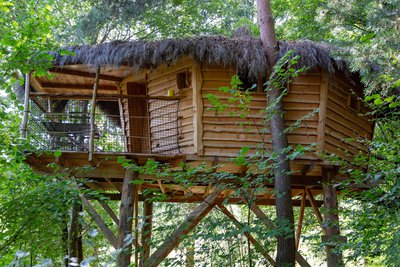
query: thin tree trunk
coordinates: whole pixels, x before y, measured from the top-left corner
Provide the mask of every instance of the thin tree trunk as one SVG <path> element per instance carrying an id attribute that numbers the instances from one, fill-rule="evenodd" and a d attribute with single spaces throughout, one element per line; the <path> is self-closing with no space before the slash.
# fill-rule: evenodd
<path id="1" fill-rule="evenodd" d="M 71 214 L 71 219 L 69 235 L 69 247 L 70 245 L 69 254 L 69 258 L 76 258 L 78 265 L 83 259 L 83 254 L 81 234 L 81 226 L 79 222 L 79 214 L 82 210 L 82 207 L 77 198 L 75 200 L 72 207 Z"/>
<path id="2" fill-rule="evenodd" d="M 283 152 L 288 145 L 287 136 L 284 132 L 285 127 L 284 123 L 282 101 L 278 101 L 282 93 L 281 89 L 272 87 L 268 92 L 268 104 L 276 103 L 271 110 L 271 117 L 270 126 L 273 152 L 278 155 L 275 166 L 273 170 L 274 174 L 274 180 L 276 195 L 276 212 L 278 221 L 289 223 L 291 234 L 283 234 L 278 236 L 278 241 L 276 261 L 277 266 L 295 266 L 295 256 L 294 219 L 291 198 L 291 188 L 289 170 L 290 172 L 290 163 L 286 153 Z M 268 64 L 270 68 L 267 73 L 269 78 L 271 70 L 277 61 L 278 48 L 274 28 L 274 22 L 271 9 L 271 5 L 269 0 L 257 0 L 258 19 L 262 44 L 266 52 Z"/>

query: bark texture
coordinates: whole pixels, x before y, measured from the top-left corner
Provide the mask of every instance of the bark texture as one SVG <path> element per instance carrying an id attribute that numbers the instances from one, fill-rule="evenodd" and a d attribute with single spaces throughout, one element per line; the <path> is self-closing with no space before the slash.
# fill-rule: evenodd
<path id="1" fill-rule="evenodd" d="M 291 229 L 289 234 L 286 233 L 278 236 L 278 240 L 276 262 L 276 266 L 294 266 L 296 253 L 294 231 L 294 220 L 291 196 L 291 187 L 289 171 L 290 171 L 290 162 L 284 150 L 288 146 L 287 136 L 284 132 L 285 127 L 284 123 L 282 101 L 277 101 L 283 92 L 278 88 L 272 88 L 268 92 L 268 103 L 277 103 L 272 109 L 272 115 L 270 125 L 273 152 L 279 155 L 276 160 L 274 170 L 274 181 L 276 193 L 276 211 L 278 220 L 286 222 Z M 269 66 L 273 66 L 277 63 L 278 47 L 274 27 L 274 20 L 272 14 L 271 5 L 269 0 L 257 0 L 257 4 L 258 16 L 261 40 L 266 53 Z M 267 77 L 271 75 L 271 70 L 268 70 Z"/>

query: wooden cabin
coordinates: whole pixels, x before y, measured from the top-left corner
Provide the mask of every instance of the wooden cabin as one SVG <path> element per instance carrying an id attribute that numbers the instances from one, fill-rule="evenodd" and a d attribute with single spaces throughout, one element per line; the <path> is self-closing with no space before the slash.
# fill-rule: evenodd
<path id="1" fill-rule="evenodd" d="M 54 51 L 55 59 L 50 77 L 30 77 L 26 91 L 29 95 L 29 115 L 23 133 L 27 133 L 37 150 L 29 154 L 26 160 L 36 171 L 53 172 L 48 163 L 55 162 L 62 168 L 68 168 L 72 177 L 91 178 L 88 187 L 102 191 L 112 199 L 121 200 L 128 172 L 123 168 L 119 158 L 123 157 L 134 161 L 140 165 L 151 159 L 167 164 L 179 171 L 183 162 L 190 166 L 216 166 L 216 172 L 246 173 L 251 170 L 235 164 L 232 160 L 243 147 L 250 147 L 250 154 L 265 144 L 264 149 L 268 151 L 271 145 L 268 129 L 261 135 L 263 112 L 267 106 L 266 94 L 263 90 L 262 79 L 268 66 L 260 41 L 251 37 L 240 37 L 230 38 L 210 36 L 183 40 L 165 40 L 153 42 L 117 42 L 106 44 L 67 48 L 74 53 L 66 56 Z M 341 159 L 349 162 L 354 155 L 368 153 L 368 147 L 357 139 L 372 139 L 373 123 L 365 114 L 367 110 L 360 102 L 363 87 L 355 74 L 349 73 L 344 62 L 330 58 L 330 46 L 304 41 L 295 43 L 280 42 L 280 56 L 293 49 L 300 57 L 299 66 L 308 66 L 309 70 L 302 74 L 291 83 L 283 100 L 287 127 L 299 120 L 299 126 L 288 134 L 288 143 L 294 148 L 299 145 L 311 147 L 308 152 L 291 160 L 293 205 L 303 207 L 312 206 L 319 219 L 318 208 L 323 202 L 313 199 L 323 191 L 323 176 L 336 165 L 327 155 L 335 154 Z M 172 181 L 158 180 L 149 175 L 141 174 L 129 179 L 143 179 L 147 181 L 140 188 L 157 188 L 168 196 L 165 201 L 176 202 L 198 202 L 210 195 L 214 185 L 197 181 L 190 189 L 193 194 L 187 194 L 187 189 Z M 230 86 L 232 75 L 239 75 L 244 87 L 256 84 L 250 92 L 249 114 L 243 118 L 228 111 L 216 112 L 209 98 L 210 93 L 222 102 L 232 106 L 228 99 L 230 95 L 221 91 L 219 87 Z M 274 195 L 267 190 L 257 196 L 256 203 L 260 205 L 274 205 Z M 228 194 L 226 190 L 213 196 L 213 200 L 222 198 Z M 140 190 L 136 188 L 137 201 L 145 200 Z M 229 203 L 243 203 L 237 196 L 230 198 Z M 93 166 L 85 170 L 70 171 L 83 166 Z M 61 151 L 62 153 L 42 153 L 42 151 Z M 265 184 L 266 189 L 273 189 L 273 184 Z"/>

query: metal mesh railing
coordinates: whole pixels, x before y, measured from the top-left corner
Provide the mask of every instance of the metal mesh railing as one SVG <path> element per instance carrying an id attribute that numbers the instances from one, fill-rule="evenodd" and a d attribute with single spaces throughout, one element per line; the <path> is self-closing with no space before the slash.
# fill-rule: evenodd
<path id="1" fill-rule="evenodd" d="M 124 117 L 120 114 L 123 110 L 116 99 L 99 100 L 96 111 L 94 129 L 94 151 L 113 152 L 133 152 L 142 153 L 175 154 L 179 153 L 179 135 L 178 113 L 179 101 L 174 99 L 170 100 L 162 99 L 149 99 L 141 97 L 141 101 L 146 101 L 147 105 L 146 112 L 134 108 L 129 112 L 124 112 Z M 90 135 L 91 137 L 90 118 L 91 103 L 87 100 L 58 100 L 35 96 L 31 98 L 30 117 L 27 130 L 35 147 L 44 150 L 79 151 L 89 151 Z"/>

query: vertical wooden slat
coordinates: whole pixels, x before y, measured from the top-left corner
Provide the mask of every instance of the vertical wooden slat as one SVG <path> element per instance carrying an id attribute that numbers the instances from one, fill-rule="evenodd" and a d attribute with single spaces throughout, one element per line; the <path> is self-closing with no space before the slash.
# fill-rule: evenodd
<path id="1" fill-rule="evenodd" d="M 90 163 L 93 159 L 94 145 L 95 125 L 95 119 L 96 105 L 97 93 L 99 85 L 100 70 L 100 66 L 98 66 L 96 72 L 96 76 L 94 85 L 93 89 L 92 104 L 90 118 L 90 130 L 89 149 L 89 161 Z"/>
<path id="2" fill-rule="evenodd" d="M 26 138 L 27 136 L 27 128 L 29 113 L 29 106 L 30 88 L 30 78 L 31 74 L 29 73 L 28 72 L 25 76 L 25 86 L 24 105 L 24 110 L 23 117 L 21 125 L 21 136 L 22 138 Z"/>
<path id="3" fill-rule="evenodd" d="M 203 112 L 202 87 L 203 81 L 202 72 L 202 68 L 201 64 L 195 63 L 192 74 L 193 94 L 193 102 L 194 114 L 193 118 L 194 134 L 194 144 L 195 150 L 199 156 L 204 154 L 203 137 Z"/>
<path id="4" fill-rule="evenodd" d="M 328 87 L 329 77 L 327 72 L 323 70 L 322 74 L 322 78 L 320 88 L 320 98 L 318 119 L 317 132 L 317 140 L 316 149 L 318 153 L 322 153 L 324 148 L 325 140 L 325 129 L 326 119 L 327 109 L 328 91 Z"/>

